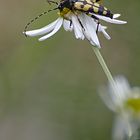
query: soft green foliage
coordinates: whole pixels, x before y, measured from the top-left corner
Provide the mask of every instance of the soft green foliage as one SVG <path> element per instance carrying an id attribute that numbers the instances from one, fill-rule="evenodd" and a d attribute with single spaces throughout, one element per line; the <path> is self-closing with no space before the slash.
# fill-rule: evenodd
<path id="1" fill-rule="evenodd" d="M 73 33 L 65 32 L 63 29 L 51 38 L 43 42 L 37 42 L 37 38 L 25 38 L 22 34 L 25 25 L 30 19 L 43 11 L 48 9 L 49 7 L 45 0 L 40 1 L 28 0 L 21 1 L 17 0 L 11 1 L 2 1 L 0 6 L 1 12 L 0 16 L 1 20 L 0 55 L 0 140 L 111 140 L 112 115 L 99 98 L 97 91 L 99 86 L 107 82 L 107 80 L 92 51 L 90 44 L 86 41 L 79 41 L 75 39 Z M 135 85 L 139 85 L 140 81 L 139 75 L 140 69 L 139 61 L 140 53 L 139 41 L 140 29 L 139 27 L 140 23 L 139 15 L 140 1 L 123 1 L 119 0 L 115 1 L 106 0 L 104 5 L 113 11 L 122 14 L 121 19 L 128 21 L 128 25 L 113 25 L 107 24 L 108 28 L 108 31 L 112 37 L 111 41 L 105 40 L 103 36 L 99 36 L 103 46 L 102 51 L 105 58 L 114 75 L 119 73 L 126 75 L 129 80 Z M 37 27 L 41 27 L 56 19 L 57 15 L 54 11 L 53 13 L 43 17 L 38 21 L 32 25 L 30 29 Z"/>

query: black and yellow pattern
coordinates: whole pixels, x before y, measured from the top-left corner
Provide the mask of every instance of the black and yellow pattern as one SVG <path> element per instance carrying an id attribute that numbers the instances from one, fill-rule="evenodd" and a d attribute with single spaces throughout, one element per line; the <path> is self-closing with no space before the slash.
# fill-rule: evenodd
<path id="1" fill-rule="evenodd" d="M 66 10 L 64 9 L 67 9 L 67 13 L 69 11 L 75 12 L 76 11 L 80 11 L 85 13 L 89 15 L 93 13 L 104 16 L 111 18 L 113 18 L 113 14 L 105 7 L 100 4 L 103 1 L 101 0 L 61 0 L 59 5 L 58 7 L 60 11 L 60 15 L 64 15 L 64 12 L 66 15 Z"/>
<path id="2" fill-rule="evenodd" d="M 93 2 L 99 3 L 99 4 L 103 3 L 103 0 L 90 0 Z"/>
<path id="3" fill-rule="evenodd" d="M 74 9 L 77 10 L 88 13 L 94 13 L 100 15 L 101 15 L 112 18 L 113 16 L 113 14 L 109 11 L 111 10 L 109 10 L 105 7 L 96 2 L 92 2 L 92 0 L 86 0 L 84 1 L 78 1 L 74 3 Z"/>

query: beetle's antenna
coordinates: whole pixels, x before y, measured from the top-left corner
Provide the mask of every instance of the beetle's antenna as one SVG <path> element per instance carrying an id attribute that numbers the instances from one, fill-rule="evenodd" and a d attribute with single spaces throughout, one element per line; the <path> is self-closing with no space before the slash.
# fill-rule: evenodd
<path id="1" fill-rule="evenodd" d="M 52 3 L 58 5 L 58 3 L 52 0 L 45 0 L 50 4 Z"/>
<path id="2" fill-rule="evenodd" d="M 34 21 L 38 20 L 41 16 L 45 15 L 50 12 L 58 9 L 58 6 L 57 8 L 51 9 L 40 14 L 34 18 L 29 22 L 27 23 L 24 29 L 23 34 L 27 37 L 26 33 L 27 29 L 31 23 L 32 24 Z"/>

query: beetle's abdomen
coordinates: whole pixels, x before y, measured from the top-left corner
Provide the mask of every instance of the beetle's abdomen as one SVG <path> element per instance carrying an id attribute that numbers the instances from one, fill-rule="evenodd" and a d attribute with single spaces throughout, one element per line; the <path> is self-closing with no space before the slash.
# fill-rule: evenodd
<path id="1" fill-rule="evenodd" d="M 113 14 L 109 11 L 111 10 L 109 10 L 105 7 L 97 3 L 92 3 L 94 2 L 90 3 L 87 1 L 79 1 L 74 4 L 75 9 L 81 11 L 89 13 L 94 13 L 100 15 L 102 15 L 108 17 L 113 18 Z"/>
<path id="2" fill-rule="evenodd" d="M 105 7 L 101 5 L 100 5 L 98 9 L 97 14 L 102 15 L 108 17 L 113 18 L 113 15 L 110 10 L 109 10 Z"/>

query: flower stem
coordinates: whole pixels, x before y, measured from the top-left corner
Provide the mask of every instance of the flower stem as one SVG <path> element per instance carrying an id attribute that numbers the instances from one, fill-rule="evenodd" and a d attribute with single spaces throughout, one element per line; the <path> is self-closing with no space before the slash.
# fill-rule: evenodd
<path id="1" fill-rule="evenodd" d="M 114 91 L 115 96 L 120 100 L 121 100 L 121 96 L 119 90 L 119 88 L 117 86 L 116 82 L 115 82 L 111 73 L 104 60 L 99 50 L 99 48 L 92 46 L 92 50 L 93 49 L 98 60 L 104 72 L 107 77 L 110 84 L 111 84 L 112 88 Z M 124 115 L 124 117 L 126 121 L 128 128 L 128 132 L 129 138 L 132 134 L 132 132 L 130 124 L 126 115 Z M 124 114 L 123 110 L 120 106 L 120 112 L 121 110 L 122 114 Z"/>
<path id="2" fill-rule="evenodd" d="M 92 50 L 93 49 L 98 60 L 102 68 L 110 83 L 112 83 L 114 86 L 115 82 L 110 71 L 105 62 L 99 50 L 99 48 L 92 46 Z"/>
<path id="3" fill-rule="evenodd" d="M 99 48 L 92 46 L 92 50 L 93 49 L 98 60 L 107 78 L 109 82 L 112 87 L 112 88 L 114 91 L 115 96 L 120 99 L 121 99 L 121 96 L 118 88 L 115 81 L 114 80 L 112 75 L 104 60 L 104 59 L 101 54 L 99 50 Z"/>
<path id="4" fill-rule="evenodd" d="M 104 59 L 101 54 L 99 50 L 99 48 L 92 46 L 93 51 L 94 49 L 95 55 L 96 55 L 99 62 L 107 78 L 109 82 L 112 87 L 112 88 L 114 91 L 115 96 L 119 99 L 121 100 L 121 96 L 118 88 L 116 82 L 115 82 L 111 73 L 104 60 Z"/>

